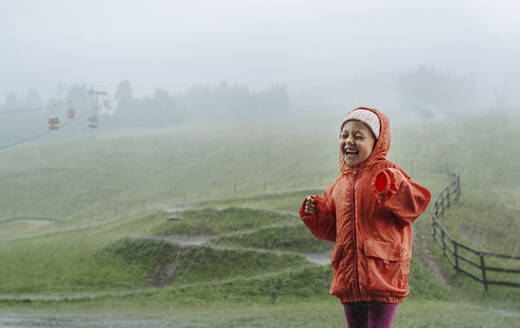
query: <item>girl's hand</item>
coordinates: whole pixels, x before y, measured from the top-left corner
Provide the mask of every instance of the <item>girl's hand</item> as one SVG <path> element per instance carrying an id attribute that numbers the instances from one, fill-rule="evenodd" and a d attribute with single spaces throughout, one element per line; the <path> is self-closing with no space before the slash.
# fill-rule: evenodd
<path id="1" fill-rule="evenodd" d="M 315 199 L 311 196 L 308 196 L 304 199 L 306 199 L 306 204 L 305 208 L 304 215 L 313 215 L 317 213 L 317 208 Z"/>

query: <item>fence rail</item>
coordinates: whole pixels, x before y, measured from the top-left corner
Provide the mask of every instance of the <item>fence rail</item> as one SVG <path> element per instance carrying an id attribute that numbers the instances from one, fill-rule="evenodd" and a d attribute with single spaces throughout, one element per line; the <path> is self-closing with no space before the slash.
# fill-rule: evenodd
<path id="1" fill-rule="evenodd" d="M 442 250 L 444 255 L 455 269 L 458 273 L 462 273 L 483 284 L 485 291 L 487 291 L 489 285 L 495 285 L 513 287 L 520 287 L 520 283 L 516 282 L 497 280 L 490 280 L 488 277 L 488 271 L 515 274 L 520 274 L 520 269 L 515 269 L 500 267 L 502 263 L 494 264 L 495 266 L 486 265 L 486 263 L 495 262 L 499 261 L 496 259 L 515 261 L 520 261 L 520 257 L 492 253 L 477 250 L 454 239 L 445 228 L 440 221 L 440 217 L 444 215 L 446 209 L 448 209 L 454 201 L 458 200 L 461 194 L 460 181 L 460 176 L 455 174 L 450 173 L 450 183 L 441 190 L 437 195 L 431 208 L 432 224 L 432 235 L 434 240 Z M 461 261 L 479 270 L 479 274 L 472 273 L 461 265 Z M 461 254 L 466 251 L 466 254 Z"/>

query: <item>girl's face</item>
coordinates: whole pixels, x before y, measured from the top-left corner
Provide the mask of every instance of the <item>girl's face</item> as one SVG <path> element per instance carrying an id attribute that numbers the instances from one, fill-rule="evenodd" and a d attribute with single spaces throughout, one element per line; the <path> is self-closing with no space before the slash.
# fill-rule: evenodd
<path id="1" fill-rule="evenodd" d="M 342 152 L 344 161 L 348 166 L 353 167 L 358 165 L 367 159 L 371 153 L 376 140 L 372 132 L 369 127 L 360 121 L 354 120 L 350 120 L 345 123 L 340 134 L 340 151 Z"/>

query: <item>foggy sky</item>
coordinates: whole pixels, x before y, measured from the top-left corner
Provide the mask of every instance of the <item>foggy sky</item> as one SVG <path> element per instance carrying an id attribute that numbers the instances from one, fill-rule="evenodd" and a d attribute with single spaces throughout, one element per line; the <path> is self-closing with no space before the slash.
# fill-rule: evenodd
<path id="1" fill-rule="evenodd" d="M 66 84 L 78 83 L 104 85 L 113 90 L 121 79 L 130 79 L 137 95 L 152 94 L 154 89 L 160 87 L 172 92 L 179 92 L 196 83 L 212 84 L 221 80 L 248 85 L 253 88 L 262 88 L 272 84 L 286 84 L 292 93 L 304 92 L 308 88 L 326 85 L 347 85 L 352 81 L 368 81 L 366 85 L 384 84 L 402 72 L 424 64 L 466 75 L 474 74 L 479 85 L 494 88 L 505 83 L 513 87 L 520 84 L 520 41 L 520 3 L 515 1 L 448 0 L 424 1 L 316 1 L 222 0 L 218 1 L 130 0 L 31 0 L 0 2 L 0 102 L 10 90 L 23 97 L 33 87 L 44 97 L 53 96 L 59 80 Z"/>

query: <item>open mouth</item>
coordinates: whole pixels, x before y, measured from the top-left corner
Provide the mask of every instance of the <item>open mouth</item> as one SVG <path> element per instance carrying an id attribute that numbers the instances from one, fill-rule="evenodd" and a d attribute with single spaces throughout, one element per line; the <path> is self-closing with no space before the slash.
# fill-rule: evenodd
<path id="1" fill-rule="evenodd" d="M 359 151 L 351 150 L 346 150 L 345 149 L 344 154 L 347 159 L 352 159 L 358 156 L 359 155 Z"/>

